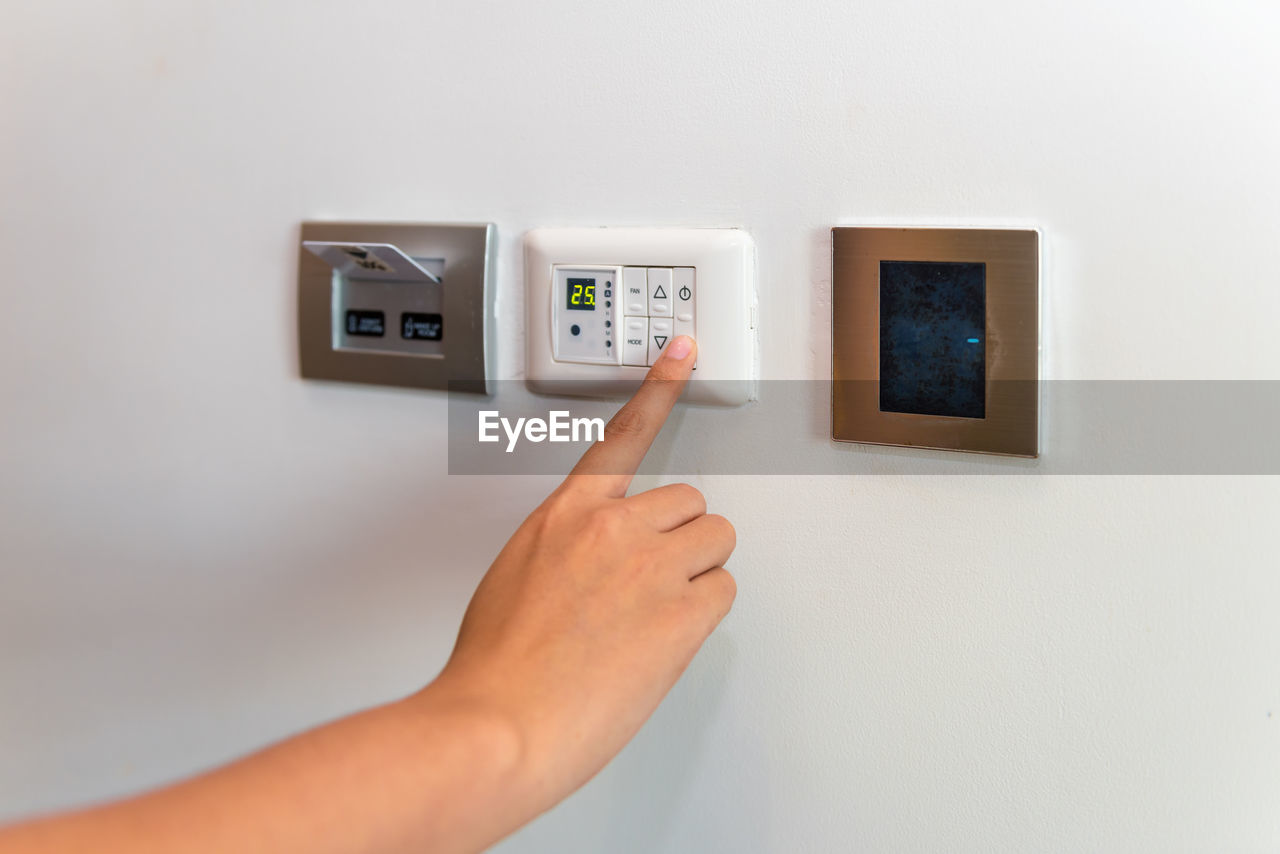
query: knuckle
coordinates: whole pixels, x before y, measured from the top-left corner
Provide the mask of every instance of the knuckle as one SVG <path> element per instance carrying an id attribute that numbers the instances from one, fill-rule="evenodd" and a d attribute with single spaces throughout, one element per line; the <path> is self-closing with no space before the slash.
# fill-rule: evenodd
<path id="1" fill-rule="evenodd" d="M 705 514 L 706 510 L 706 501 L 703 493 L 695 487 L 687 483 L 673 484 L 669 487 L 675 495 L 681 502 L 686 503 L 692 507 L 696 507 L 699 515 Z"/>
<path id="2" fill-rule="evenodd" d="M 617 501 L 599 506 L 590 512 L 590 526 L 603 538 L 610 541 L 614 540 L 631 525 L 631 509 L 624 501 Z"/>
<path id="3" fill-rule="evenodd" d="M 654 549 L 642 549 L 633 550 L 626 563 L 629 568 L 639 577 L 645 579 L 650 583 L 660 575 L 660 570 L 665 563 L 665 555 Z"/>
<path id="4" fill-rule="evenodd" d="M 546 516 L 555 519 L 574 514 L 577 501 L 571 490 L 562 486 L 551 493 L 544 501 L 540 508 Z"/>
<path id="5" fill-rule="evenodd" d="M 723 613 L 727 613 L 736 599 L 737 589 L 736 579 L 728 570 L 721 568 L 718 575 L 721 580 L 719 588 L 720 596 L 720 601 L 723 607 Z"/>
<path id="6" fill-rule="evenodd" d="M 647 421 L 645 414 L 636 407 L 631 405 L 627 405 L 620 408 L 605 426 L 605 440 L 614 439 L 623 439 L 639 436 L 644 433 Z"/>
<path id="7" fill-rule="evenodd" d="M 725 538 L 731 549 L 736 547 L 736 529 L 728 519 L 718 514 L 708 514 L 706 518 L 710 521 L 713 526 L 716 533 Z"/>
<path id="8" fill-rule="evenodd" d="M 736 581 L 732 575 L 721 566 L 708 572 L 709 589 L 705 596 L 704 605 L 707 611 L 707 615 L 711 621 L 711 629 L 718 625 L 730 611 L 736 598 L 737 588 Z"/>
<path id="9" fill-rule="evenodd" d="M 699 593 L 691 595 L 687 601 L 687 616 L 704 636 L 710 634 L 729 613 L 736 598 L 737 588 L 736 582 L 732 575 L 721 566 L 707 572 L 700 578 L 695 580 L 695 585 L 702 585 Z"/>
<path id="10" fill-rule="evenodd" d="M 603 514 L 611 523 L 620 526 L 632 524 L 637 515 L 636 509 L 632 503 L 624 499 L 615 499 L 605 506 Z"/>

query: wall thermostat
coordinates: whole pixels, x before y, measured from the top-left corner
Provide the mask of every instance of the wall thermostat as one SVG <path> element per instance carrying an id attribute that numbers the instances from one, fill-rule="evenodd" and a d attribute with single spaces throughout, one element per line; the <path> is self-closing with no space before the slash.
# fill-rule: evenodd
<path id="1" fill-rule="evenodd" d="M 1040 233 L 1035 229 L 837 227 L 832 230 L 833 408 L 832 432 L 834 440 L 1035 457 L 1039 454 L 1039 403 Z"/>
<path id="2" fill-rule="evenodd" d="M 492 370 L 491 326 L 494 228 L 488 224 L 464 225 L 347 223 L 306 223 L 302 226 L 298 281 L 300 372 L 308 378 L 486 393 Z"/>
<path id="3" fill-rule="evenodd" d="M 613 396 L 633 390 L 673 337 L 684 334 L 696 338 L 699 357 L 685 397 L 687 401 L 736 406 L 756 397 L 754 245 L 746 232 L 735 229 L 570 228 L 532 230 L 525 237 L 525 258 L 528 355 L 527 383 L 537 393 L 576 396 Z"/>

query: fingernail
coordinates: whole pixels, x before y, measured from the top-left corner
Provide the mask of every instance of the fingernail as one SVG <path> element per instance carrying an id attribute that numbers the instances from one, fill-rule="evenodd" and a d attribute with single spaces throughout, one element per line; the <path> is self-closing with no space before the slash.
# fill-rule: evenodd
<path id="1" fill-rule="evenodd" d="M 682 335 L 675 338 L 667 348 L 666 355 L 669 359 L 681 360 L 687 357 L 692 350 L 694 344 L 693 339 L 688 336 Z"/>

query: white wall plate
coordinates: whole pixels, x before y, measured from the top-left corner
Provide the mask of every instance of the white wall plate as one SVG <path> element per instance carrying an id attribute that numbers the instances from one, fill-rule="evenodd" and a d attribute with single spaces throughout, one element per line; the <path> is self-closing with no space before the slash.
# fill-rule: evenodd
<path id="1" fill-rule="evenodd" d="M 690 402 L 735 406 L 756 398 L 757 373 L 755 264 L 754 245 L 747 232 L 736 229 L 565 228 L 532 230 L 525 236 L 525 265 L 528 357 L 526 382 L 535 393 L 569 396 L 612 397 L 636 387 L 672 336 L 690 333 L 698 342 L 696 371 L 683 398 Z"/>

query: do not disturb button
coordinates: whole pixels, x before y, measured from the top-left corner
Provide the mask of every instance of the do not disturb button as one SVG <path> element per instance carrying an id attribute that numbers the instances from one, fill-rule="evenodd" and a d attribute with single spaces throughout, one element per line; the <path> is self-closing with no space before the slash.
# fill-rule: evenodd
<path id="1" fill-rule="evenodd" d="M 360 310 L 355 309 L 345 311 L 345 330 L 347 335 L 352 336 L 382 337 L 385 333 L 385 317 L 384 312 L 375 310 Z"/>

